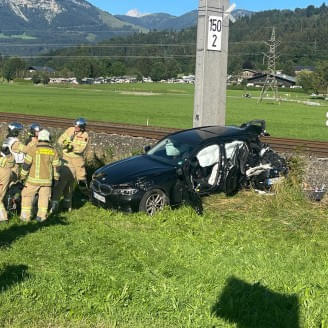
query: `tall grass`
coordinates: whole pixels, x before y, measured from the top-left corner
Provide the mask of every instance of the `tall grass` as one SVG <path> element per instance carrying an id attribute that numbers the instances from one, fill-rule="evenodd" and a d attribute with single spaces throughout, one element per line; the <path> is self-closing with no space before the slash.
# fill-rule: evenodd
<path id="1" fill-rule="evenodd" d="M 325 327 L 328 320 L 328 287 L 326 278 L 328 258 L 327 206 L 325 202 L 319 204 L 310 202 L 299 192 L 297 164 L 289 177 L 277 190 L 276 194 L 261 196 L 252 191 L 243 191 L 233 197 L 226 197 L 221 194 L 204 198 L 205 214 L 199 217 L 189 206 L 174 210 L 167 209 L 154 217 L 149 217 L 143 214 L 126 214 L 97 208 L 76 198 L 72 212 L 49 218 L 46 224 L 29 223 L 25 224 L 13 218 L 9 225 L 0 225 L 0 327 L 244 327 L 248 328 L 279 327 Z"/>

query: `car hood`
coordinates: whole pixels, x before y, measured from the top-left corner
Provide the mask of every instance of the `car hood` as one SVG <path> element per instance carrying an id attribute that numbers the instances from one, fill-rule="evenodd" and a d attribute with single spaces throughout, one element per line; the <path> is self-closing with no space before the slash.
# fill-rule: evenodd
<path id="1" fill-rule="evenodd" d="M 162 174 L 169 171 L 175 170 L 175 166 L 158 161 L 154 159 L 147 155 L 139 155 L 115 162 L 107 165 L 101 168 L 96 171 L 94 177 L 104 183 L 107 183 L 113 185 L 125 183 L 132 182 L 142 177 L 152 176 Z"/>

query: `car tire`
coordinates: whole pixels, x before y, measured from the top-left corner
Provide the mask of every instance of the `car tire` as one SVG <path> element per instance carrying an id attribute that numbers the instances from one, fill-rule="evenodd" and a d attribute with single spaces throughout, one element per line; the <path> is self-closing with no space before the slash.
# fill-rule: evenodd
<path id="1" fill-rule="evenodd" d="M 158 189 L 154 189 L 147 191 L 142 198 L 140 202 L 139 209 L 140 211 L 145 212 L 149 215 L 152 216 L 163 209 L 165 206 L 169 205 L 169 199 L 165 193 L 162 190 Z"/>

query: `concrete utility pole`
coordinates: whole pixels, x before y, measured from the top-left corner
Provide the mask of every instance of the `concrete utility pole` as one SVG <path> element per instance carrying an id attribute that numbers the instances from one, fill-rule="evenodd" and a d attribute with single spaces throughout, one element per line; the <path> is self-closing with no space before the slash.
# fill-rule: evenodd
<path id="1" fill-rule="evenodd" d="M 210 125 L 225 125 L 226 99 L 227 64 L 228 52 L 229 22 L 229 18 L 234 21 L 229 13 L 234 9 L 234 5 L 229 8 L 229 0 L 200 0 L 199 3 L 197 41 L 196 70 L 195 88 L 194 109 L 193 126 L 196 127 Z"/>

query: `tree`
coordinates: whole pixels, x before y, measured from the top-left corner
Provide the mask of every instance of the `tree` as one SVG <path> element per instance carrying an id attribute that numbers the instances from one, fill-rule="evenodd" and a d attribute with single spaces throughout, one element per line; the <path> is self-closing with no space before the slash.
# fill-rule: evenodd
<path id="1" fill-rule="evenodd" d="M 255 67 L 252 61 L 248 59 L 247 60 L 243 62 L 242 67 L 244 69 L 254 69 Z"/>
<path id="2" fill-rule="evenodd" d="M 93 73 L 93 71 L 92 62 L 88 59 L 80 59 L 73 63 L 72 67 L 71 68 L 74 73 L 75 77 L 76 77 L 77 81 L 82 82 L 80 81 L 84 78 L 92 77 Z"/>
<path id="3" fill-rule="evenodd" d="M 287 61 L 281 66 L 283 73 L 288 75 L 293 76 L 295 75 L 294 65 L 293 61 L 289 60 L 290 61 Z"/>
<path id="4" fill-rule="evenodd" d="M 143 81 L 143 77 L 141 73 L 139 72 L 137 72 L 136 75 L 136 80 L 139 82 Z"/>
<path id="5" fill-rule="evenodd" d="M 110 60 L 106 59 L 102 59 L 98 64 L 99 64 L 99 69 L 101 73 L 99 74 L 101 75 L 107 77 L 105 76 L 110 76 L 112 72 L 112 62 Z"/>
<path id="6" fill-rule="evenodd" d="M 306 91 L 317 91 L 316 78 L 315 73 L 314 73 L 310 71 L 304 70 L 305 71 L 301 71 L 297 76 L 297 84 L 301 86 Z"/>
<path id="7" fill-rule="evenodd" d="M 126 74 L 126 67 L 124 63 L 120 61 L 115 61 L 117 62 L 112 63 L 111 70 L 111 75 L 114 76 L 122 76 Z"/>
<path id="8" fill-rule="evenodd" d="M 3 71 L 3 76 L 8 82 L 16 78 L 21 77 L 22 77 L 24 72 L 26 68 L 26 64 L 24 61 L 17 57 L 13 58 L 11 58 L 4 62 L 2 73 Z"/>
<path id="9" fill-rule="evenodd" d="M 315 72 L 317 74 L 318 86 L 318 90 L 323 92 L 324 93 L 328 92 L 327 91 L 328 85 L 328 62 L 321 62 L 317 68 Z"/>
<path id="10" fill-rule="evenodd" d="M 148 58 L 144 58 L 137 61 L 137 67 L 143 76 L 147 77 L 151 75 L 150 74 L 152 66 L 152 61 Z"/>
<path id="11" fill-rule="evenodd" d="M 68 78 L 73 77 L 74 74 L 69 68 L 65 67 L 59 71 L 56 72 L 56 76 L 59 77 Z"/>
<path id="12" fill-rule="evenodd" d="M 179 73 L 181 72 L 181 68 L 178 62 L 174 59 L 170 59 L 165 63 L 166 69 L 166 78 L 176 78 Z"/>
<path id="13" fill-rule="evenodd" d="M 150 72 L 150 76 L 152 80 L 156 82 L 157 81 L 161 81 L 159 80 L 165 79 L 166 75 L 166 69 L 165 65 L 161 62 L 156 62 L 152 67 L 151 71 Z"/>
<path id="14" fill-rule="evenodd" d="M 42 84 L 46 85 L 50 82 L 50 78 L 48 73 L 46 72 L 42 72 L 41 75 L 41 80 Z"/>

